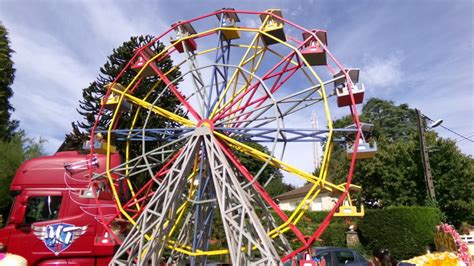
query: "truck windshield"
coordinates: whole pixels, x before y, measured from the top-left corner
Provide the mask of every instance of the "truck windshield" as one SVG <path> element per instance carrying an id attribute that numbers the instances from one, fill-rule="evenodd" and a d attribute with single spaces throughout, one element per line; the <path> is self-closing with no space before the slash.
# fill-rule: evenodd
<path id="1" fill-rule="evenodd" d="M 25 218 L 25 223 L 29 224 L 40 221 L 45 221 L 50 220 L 57 219 L 61 203 L 61 196 L 33 196 L 28 198 L 28 200 Z"/>

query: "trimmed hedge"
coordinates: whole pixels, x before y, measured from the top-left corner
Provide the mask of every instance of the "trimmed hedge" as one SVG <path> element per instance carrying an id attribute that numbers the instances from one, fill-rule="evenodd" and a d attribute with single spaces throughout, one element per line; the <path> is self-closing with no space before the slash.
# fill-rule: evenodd
<path id="1" fill-rule="evenodd" d="M 385 247 L 389 249 L 394 257 L 400 260 L 407 259 L 426 253 L 426 247 L 433 244 L 433 235 L 436 226 L 441 223 L 439 210 L 435 208 L 423 207 L 392 207 L 387 209 L 367 210 L 365 216 L 358 223 L 359 236 L 361 243 L 365 246 L 367 250 L 373 250 L 374 248 Z"/>

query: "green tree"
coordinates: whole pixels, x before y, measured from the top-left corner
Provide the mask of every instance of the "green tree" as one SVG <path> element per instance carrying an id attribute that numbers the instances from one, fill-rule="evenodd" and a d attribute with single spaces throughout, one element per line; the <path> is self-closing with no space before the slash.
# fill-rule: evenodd
<path id="1" fill-rule="evenodd" d="M 375 157 L 371 159 L 357 161 L 353 182 L 363 187 L 363 192 L 357 197 L 369 207 L 373 207 L 425 205 L 428 203 L 426 188 L 421 161 L 415 111 L 405 104 L 396 106 L 393 102 L 377 99 L 370 99 L 363 108 L 360 118 L 363 122 L 374 124 L 373 133 L 368 136 L 368 141 L 377 141 L 378 151 Z M 446 214 L 448 221 L 458 226 L 463 220 L 474 224 L 473 214 L 474 202 L 473 188 L 474 184 L 474 164 L 472 158 L 461 153 L 453 141 L 440 138 L 434 131 L 428 130 L 426 134 L 428 145 L 434 148 L 430 155 L 430 159 L 437 199 L 437 205 Z M 330 178 L 338 184 L 346 179 L 350 161 L 345 158 L 346 152 L 344 145 L 335 145 L 330 165 Z M 344 117 L 334 122 L 336 128 L 345 127 L 351 123 L 350 117 Z"/>
<path id="2" fill-rule="evenodd" d="M 0 140 L 0 169 L 3 169 L 0 172 L 0 212 L 5 218 L 8 213 L 9 207 L 11 204 L 11 198 L 9 190 L 11 182 L 19 166 L 25 161 L 40 156 L 44 154 L 43 144 L 46 142 L 41 137 L 38 142 L 31 138 L 26 137 L 26 133 L 21 130 L 19 132 L 15 133 L 9 141 Z"/>
<path id="3" fill-rule="evenodd" d="M 14 110 L 9 101 L 9 99 L 13 96 L 13 92 L 11 86 L 13 83 L 15 70 L 11 58 L 13 51 L 10 47 L 8 36 L 8 32 L 0 21 L 0 139 L 7 140 L 11 139 L 13 135 L 15 130 L 18 126 L 19 122 L 16 120 L 11 120 L 11 114 Z"/>
<path id="4" fill-rule="evenodd" d="M 79 114 L 83 116 L 84 120 L 73 123 L 73 131 L 67 135 L 61 150 L 79 150 L 84 140 L 88 138 L 87 134 L 80 131 L 80 129 L 88 131 L 92 128 L 95 122 L 101 106 L 101 101 L 106 93 L 106 85 L 113 82 L 133 56 L 138 48 L 145 46 L 153 40 L 153 36 L 147 35 L 145 36 L 132 37 L 117 48 L 113 49 L 113 53 L 107 58 L 107 62 L 100 69 L 100 73 L 96 80 L 91 83 L 88 87 L 83 89 L 83 98 L 79 102 Z M 164 90 L 167 85 L 162 82 L 148 98 L 152 103 L 162 91 L 163 94 L 156 104 L 163 108 L 178 114 L 184 117 L 184 113 L 179 107 L 179 101 L 172 93 L 169 89 Z M 142 98 L 146 95 L 159 80 L 157 76 L 144 78 L 133 94 L 135 97 Z M 173 127 L 177 125 L 171 121 L 155 115 L 150 118 L 146 128 L 156 128 Z M 107 130 L 113 113 L 105 109 L 101 116 L 97 128 L 100 130 Z M 122 75 L 117 82 L 123 85 L 128 85 L 137 74 L 133 70 L 127 69 Z M 128 128 L 131 124 L 134 114 L 125 112 L 121 114 L 120 123 L 117 128 Z M 166 73 L 174 67 L 171 58 L 168 56 L 157 63 L 162 72 Z M 168 79 L 172 81 L 176 79 L 175 86 L 182 80 L 177 79 L 181 74 L 178 68 L 168 73 Z M 136 123 L 138 127 L 142 126 L 147 115 L 146 109 L 140 113 Z M 150 48 L 157 53 L 164 49 L 164 45 L 159 42 L 155 42 Z M 139 144 L 134 144 L 133 150 L 135 155 L 141 151 Z"/>
<path id="5" fill-rule="evenodd" d="M 260 184 L 265 185 L 272 176 L 272 178 L 265 188 L 269 195 L 273 197 L 283 193 L 291 190 L 295 188 L 293 185 L 287 184 L 283 182 L 283 176 L 281 172 L 278 168 L 273 166 L 269 164 L 262 170 L 261 170 L 265 163 L 261 161 L 257 160 L 251 156 L 237 151 L 236 155 L 239 160 L 247 169 L 257 179 Z M 245 142 L 245 144 L 257 150 L 265 153 L 270 155 L 270 151 L 264 146 L 258 143 L 252 142 Z"/>
<path id="6" fill-rule="evenodd" d="M 429 138 L 434 150 L 430 154 L 430 162 L 435 188 L 437 203 L 441 210 L 446 214 L 448 219 L 458 228 L 463 221 L 474 225 L 474 159 L 461 153 L 459 149 L 456 145 L 455 141 L 447 139 L 435 138 L 432 134 Z"/>

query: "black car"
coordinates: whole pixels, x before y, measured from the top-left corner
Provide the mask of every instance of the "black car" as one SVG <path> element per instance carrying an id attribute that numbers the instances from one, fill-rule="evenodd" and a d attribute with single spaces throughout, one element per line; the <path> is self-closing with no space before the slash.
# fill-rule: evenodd
<path id="1" fill-rule="evenodd" d="M 320 261 L 324 259 L 327 266 L 349 265 L 356 266 L 368 266 L 373 264 L 368 262 L 365 258 L 356 251 L 352 249 L 348 248 L 334 247 L 315 247 L 313 250 L 313 260 Z"/>

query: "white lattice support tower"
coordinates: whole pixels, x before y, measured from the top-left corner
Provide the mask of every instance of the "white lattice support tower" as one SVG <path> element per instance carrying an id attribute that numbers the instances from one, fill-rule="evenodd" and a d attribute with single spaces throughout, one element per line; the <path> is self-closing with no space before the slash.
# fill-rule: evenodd
<path id="1" fill-rule="evenodd" d="M 261 265 L 276 265 L 279 261 L 279 256 L 260 220 L 255 211 L 254 206 L 250 203 L 248 195 L 242 187 L 241 183 L 238 179 L 229 163 L 226 159 L 216 140 L 208 128 L 201 128 L 208 132 L 204 137 L 204 142 L 209 158 L 210 169 L 211 169 L 220 212 L 222 217 L 231 259 L 233 265 L 244 265 L 252 261 L 250 264 Z M 260 258 L 255 261 L 255 251 L 258 251 Z M 241 251 L 243 247 L 246 247 L 245 253 Z"/>
<path id="2" fill-rule="evenodd" d="M 184 191 L 188 178 L 191 172 L 197 149 L 200 145 L 201 138 L 193 135 L 186 145 L 183 152 L 174 163 L 169 172 L 141 215 L 137 222 L 122 244 L 112 260 L 111 265 L 141 265 L 145 263 L 151 263 L 151 265 L 158 265 L 162 254 L 168 242 L 170 231 L 176 217 L 177 210 L 181 204 L 185 200 Z"/>
<path id="3" fill-rule="evenodd" d="M 219 209 L 225 232 L 231 260 L 234 265 L 275 265 L 279 263 L 279 256 L 276 247 L 284 254 L 291 250 L 288 241 L 282 236 L 274 243 L 267 233 L 277 227 L 276 223 L 264 203 L 256 194 L 252 186 L 243 181 L 243 177 L 236 176 L 235 171 L 229 162 L 216 139 L 208 127 L 198 127 L 184 148 L 183 152 L 174 163 L 169 172 L 141 215 L 136 224 L 128 235 L 113 259 L 112 265 L 141 265 L 147 263 L 154 265 L 158 265 L 165 249 L 174 243 L 170 241 L 171 228 L 176 218 L 179 207 L 187 200 L 186 188 L 197 157 L 205 160 L 201 165 L 202 169 L 209 169 L 208 177 L 212 179 L 212 185 L 206 193 L 216 196 L 215 200 L 210 199 L 205 203 L 216 202 Z M 192 246 L 192 235 L 196 224 L 200 225 L 199 232 L 204 233 L 210 230 L 210 224 L 193 218 L 196 210 L 195 206 L 185 217 L 183 225 L 186 228 L 180 231 L 174 246 Z M 207 239 L 198 246 L 201 248 L 206 246 Z M 213 205 L 208 204 L 205 209 L 209 211 Z M 204 262 L 206 258 L 201 258 L 197 263 Z M 256 209 L 261 213 L 257 216 Z M 197 205 L 203 202 L 193 202 Z M 182 258 L 182 254 L 177 255 Z"/>

